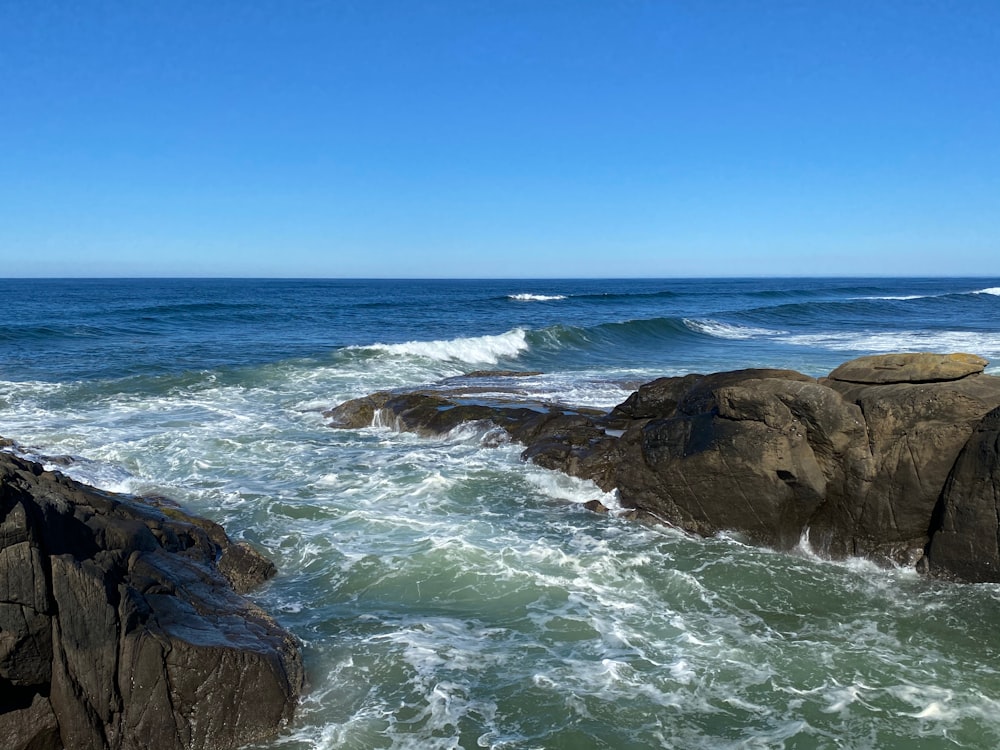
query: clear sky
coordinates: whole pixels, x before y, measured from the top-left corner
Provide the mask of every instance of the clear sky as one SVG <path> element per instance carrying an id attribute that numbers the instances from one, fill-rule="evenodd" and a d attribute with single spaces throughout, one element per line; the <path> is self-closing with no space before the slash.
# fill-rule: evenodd
<path id="1" fill-rule="evenodd" d="M 340 0 L 0 1 L 0 276 L 502 277 L 812 275 L 1000 275 L 1000 0 L 747 0 Z"/>

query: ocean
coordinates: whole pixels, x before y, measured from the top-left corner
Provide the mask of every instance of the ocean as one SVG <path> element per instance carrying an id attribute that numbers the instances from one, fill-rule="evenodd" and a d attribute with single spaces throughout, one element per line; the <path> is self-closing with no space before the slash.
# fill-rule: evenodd
<path id="1" fill-rule="evenodd" d="M 520 462 L 518 446 L 484 439 L 484 427 L 471 426 L 435 440 L 378 427 L 345 431 L 328 428 L 322 410 L 376 390 L 414 386 L 481 369 L 540 371 L 518 381 L 526 396 L 603 409 L 623 401 L 638 384 L 661 376 L 751 367 L 782 367 L 819 377 L 854 356 L 891 351 L 968 351 L 993 361 L 987 372 L 1000 374 L 1000 279 L 781 279 L 719 280 L 0 280 L 6 313 L 0 326 L 0 432 L 30 454 L 74 459 L 58 468 L 78 480 L 118 492 L 168 495 L 268 553 L 280 574 L 252 596 L 302 640 L 309 685 L 296 720 L 267 750 L 488 748 L 511 750 L 683 748 L 994 748 L 1000 746 L 1000 585 L 951 585 L 861 561 L 819 560 L 804 543 L 794 554 L 749 547 L 727 534 L 704 540 L 583 509 L 587 500 L 616 501 L 590 484 Z"/>

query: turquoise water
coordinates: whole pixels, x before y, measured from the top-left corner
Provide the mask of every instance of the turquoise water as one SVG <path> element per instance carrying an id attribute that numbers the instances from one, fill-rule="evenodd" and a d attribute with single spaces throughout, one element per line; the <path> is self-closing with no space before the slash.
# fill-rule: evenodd
<path id="1" fill-rule="evenodd" d="M 624 399 L 634 384 L 657 376 L 756 365 L 793 367 L 817 376 L 856 354 L 905 349 L 970 350 L 1000 361 L 1000 280 L 761 280 L 730 281 L 349 282 L 299 281 L 0 281 L 10 311 L 0 330 L 0 432 L 39 454 L 74 456 L 67 473 L 110 490 L 167 493 L 268 551 L 281 573 L 255 596 L 303 641 L 310 685 L 295 724 L 266 748 L 992 748 L 1000 745 L 1000 586 L 949 586 L 857 561 L 833 563 L 815 559 L 806 543 L 793 555 L 752 548 L 729 536 L 703 540 L 585 511 L 581 503 L 594 498 L 616 504 L 593 486 L 519 462 L 517 446 L 496 443 L 485 427 L 468 427 L 441 439 L 424 439 L 378 427 L 340 432 L 325 426 L 321 410 L 376 389 L 421 384 L 486 366 L 545 372 L 518 382 L 527 395 L 607 407 Z"/>

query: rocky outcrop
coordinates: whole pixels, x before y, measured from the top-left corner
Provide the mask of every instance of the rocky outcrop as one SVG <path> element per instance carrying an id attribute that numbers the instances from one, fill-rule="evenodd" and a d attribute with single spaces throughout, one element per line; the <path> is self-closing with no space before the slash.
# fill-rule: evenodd
<path id="1" fill-rule="evenodd" d="M 1000 405 L 1000 379 L 983 373 L 987 361 L 970 354 L 920 354 L 864 357 L 842 365 L 825 378 L 815 379 L 793 371 L 759 369 L 659 379 L 644 385 L 609 413 L 596 416 L 553 404 L 525 406 L 516 403 L 474 404 L 462 393 L 389 393 L 342 405 L 328 414 L 336 425 L 346 413 L 358 415 L 352 426 L 377 420 L 426 434 L 446 432 L 467 416 L 496 423 L 525 446 L 524 459 L 594 481 L 604 490 L 617 489 L 621 504 L 641 514 L 701 535 L 733 530 L 755 542 L 786 550 L 807 537 L 812 547 L 832 557 L 863 556 L 972 580 L 1000 580 L 996 429 L 984 416 Z M 415 397 L 435 399 L 423 409 L 414 406 Z M 981 524 L 992 513 L 992 526 Z"/>
<path id="2" fill-rule="evenodd" d="M 961 353 L 944 354 L 926 353 L 908 353 L 865 356 L 845 363 L 834 370 L 829 377 L 834 381 L 864 384 L 923 383 L 955 381 L 984 371 L 988 361 L 976 355 Z"/>
<path id="3" fill-rule="evenodd" d="M 303 681 L 301 658 L 295 639 L 240 594 L 274 574 L 273 566 L 247 545 L 232 543 L 219 525 L 189 515 L 164 500 L 147 501 L 95 490 L 12 454 L 0 452 L 0 736 L 4 750 L 44 750 L 60 748 L 141 748 L 145 749 L 232 748 L 273 735 L 292 715 Z"/>
<path id="4" fill-rule="evenodd" d="M 1000 581 L 1000 407 L 989 412 L 980 422 L 963 448 L 947 480 L 928 553 L 928 566 L 932 572 L 952 576 L 971 581 Z"/>

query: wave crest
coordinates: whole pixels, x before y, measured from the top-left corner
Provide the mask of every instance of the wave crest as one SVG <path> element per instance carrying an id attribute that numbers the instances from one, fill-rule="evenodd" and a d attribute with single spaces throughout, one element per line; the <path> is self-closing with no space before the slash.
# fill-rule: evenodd
<path id="1" fill-rule="evenodd" d="M 550 295 L 526 293 L 520 293 L 508 295 L 508 299 L 518 301 L 556 301 L 566 299 L 566 295 Z"/>
<path id="2" fill-rule="evenodd" d="M 501 334 L 443 340 L 425 341 L 413 341 L 395 344 L 375 344 L 367 346 L 350 348 L 379 351 L 395 355 L 416 356 L 439 361 L 459 361 L 470 363 L 497 364 L 502 358 L 514 358 L 528 349 L 525 330 L 518 328 Z"/>
<path id="3" fill-rule="evenodd" d="M 854 299 L 865 300 L 875 300 L 898 301 L 906 301 L 918 299 L 926 299 L 941 295 L 922 295 L 912 294 L 910 295 L 899 295 L 877 296 L 858 297 Z"/>
<path id="4" fill-rule="evenodd" d="M 729 339 L 748 339 L 763 336 L 778 336 L 788 332 L 777 330 L 730 324 L 708 319 L 683 319 L 684 325 L 695 332 L 718 338 Z"/>

